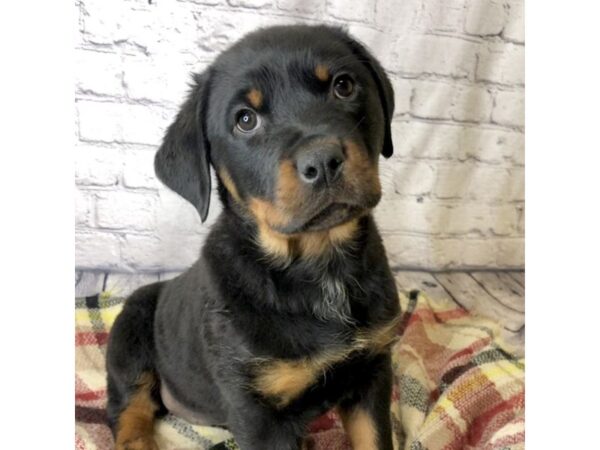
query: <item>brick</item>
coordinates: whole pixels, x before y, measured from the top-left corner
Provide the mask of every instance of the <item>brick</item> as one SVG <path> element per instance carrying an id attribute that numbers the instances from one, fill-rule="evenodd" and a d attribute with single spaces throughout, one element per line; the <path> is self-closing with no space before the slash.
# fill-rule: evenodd
<path id="1" fill-rule="evenodd" d="M 442 266 L 447 269 L 464 268 L 469 268 L 473 269 L 480 268 L 487 268 L 495 265 L 495 240 L 489 239 L 471 239 L 456 238 L 452 239 L 446 239 L 434 240 L 433 245 L 435 254 L 434 259 L 438 267 Z"/>
<path id="2" fill-rule="evenodd" d="M 477 86 L 460 86 L 455 89 L 455 93 L 451 110 L 451 115 L 452 119 L 459 121 L 488 122 L 489 120 L 493 105 L 493 98 L 488 88 Z"/>
<path id="3" fill-rule="evenodd" d="M 490 239 L 439 238 L 423 236 L 417 236 L 409 234 L 399 233 L 385 235 L 383 240 L 386 247 L 386 252 L 391 266 L 398 268 L 415 268 L 439 270 L 443 269 L 468 268 L 488 268 L 496 264 L 495 252 L 497 248 L 496 240 Z"/>
<path id="4" fill-rule="evenodd" d="M 524 127 L 525 115 L 524 93 L 521 91 L 500 91 L 496 94 L 494 107 L 492 113 L 492 122 L 504 125 L 520 127 Z"/>
<path id="5" fill-rule="evenodd" d="M 377 0 L 375 7 L 375 22 L 378 28 L 393 32 L 393 34 L 408 35 L 411 29 L 415 24 L 419 10 L 420 11 L 422 2 L 419 0 L 406 0 L 402 1 L 392 0 Z M 363 2 L 367 4 L 372 2 Z M 390 33 L 388 36 L 392 36 Z"/>
<path id="6" fill-rule="evenodd" d="M 479 86 L 471 86 L 455 85 L 443 82 L 425 81 L 413 81 L 414 91 L 411 107 L 412 114 L 418 117 L 440 119 L 452 119 L 460 121 L 469 121 L 480 122 L 489 121 L 493 103 L 492 95 L 487 88 Z"/>
<path id="7" fill-rule="evenodd" d="M 229 5 L 236 7 L 244 7 L 248 8 L 257 9 L 263 8 L 272 4 L 272 0 L 227 0 Z"/>
<path id="8" fill-rule="evenodd" d="M 127 53 L 147 54 L 170 53 L 175 48 L 182 48 L 187 45 L 191 51 L 194 47 L 194 39 L 189 38 L 194 35 L 196 26 L 193 15 L 184 2 L 156 2 L 150 5 L 144 2 L 133 5 L 129 2 L 124 2 L 120 0 L 85 0 L 83 18 L 84 38 L 89 42 L 106 46 L 115 45 L 125 49 Z"/>
<path id="9" fill-rule="evenodd" d="M 465 126 L 411 122 L 406 122 L 393 125 L 393 137 L 396 154 L 417 159 L 452 160 L 464 161 L 471 159 L 485 163 L 493 164 L 508 163 L 512 165 L 524 165 L 524 133 L 494 129 L 487 129 L 475 126 Z"/>
<path id="10" fill-rule="evenodd" d="M 152 271 L 161 270 L 167 267 L 172 271 L 182 271 L 190 267 L 198 258 L 200 254 L 200 247 L 204 240 L 204 235 L 179 235 L 175 234 L 156 236 L 148 236 L 129 234 L 124 237 L 121 250 L 123 261 L 127 266 L 136 271 Z"/>
<path id="11" fill-rule="evenodd" d="M 389 68 L 394 71 L 415 75 L 434 74 L 463 78 L 472 77 L 475 65 L 478 45 L 465 40 L 443 36 L 423 35 L 416 35 L 408 39 L 400 39 L 393 44 L 394 57 L 389 61 Z"/>
<path id="12" fill-rule="evenodd" d="M 397 233 L 391 234 L 388 233 L 383 236 L 383 241 L 390 266 L 394 268 L 424 268 L 435 269 L 440 265 L 440 261 L 435 259 L 433 249 L 434 241 L 431 237 L 423 236 L 417 236 Z"/>
<path id="13" fill-rule="evenodd" d="M 156 151 L 148 149 L 141 149 L 137 150 L 128 150 L 124 153 L 123 174 L 123 183 L 126 188 L 141 188 L 156 189 L 161 185 L 155 174 L 154 167 L 154 159 Z"/>
<path id="14" fill-rule="evenodd" d="M 451 109 L 455 93 L 454 87 L 447 83 L 424 81 L 413 82 L 414 92 L 411 104 L 411 113 L 416 117 L 440 119 L 451 119 Z"/>
<path id="15" fill-rule="evenodd" d="M 473 35 L 486 36 L 499 35 L 502 31 L 505 25 L 507 16 L 503 0 L 470 0 L 466 13 L 465 28 L 466 33 Z"/>
<path id="16" fill-rule="evenodd" d="M 155 229 L 156 225 L 156 199 L 154 195 L 146 193 L 138 193 L 123 191 L 115 191 L 111 192 L 102 192 L 97 195 L 96 208 L 96 222 L 97 226 L 108 229 L 123 230 L 151 231 Z"/>
<path id="17" fill-rule="evenodd" d="M 481 162 L 493 164 L 507 163 L 511 165 L 522 165 L 524 154 L 524 137 L 523 133 L 493 129 L 485 129 L 478 127 L 468 127 L 461 130 L 458 140 L 458 148 L 456 153 L 458 161 L 464 161 L 470 159 Z"/>
<path id="18" fill-rule="evenodd" d="M 76 243 L 75 252 L 75 264 L 78 269 L 86 269 L 109 270 L 119 268 L 122 264 L 119 237 L 111 233 L 96 231 L 91 232 L 75 232 L 75 239 Z"/>
<path id="19" fill-rule="evenodd" d="M 511 268 L 520 268 L 524 267 L 524 238 L 508 238 L 506 239 L 500 239 L 494 242 L 496 248 L 493 253 L 495 256 L 495 261 L 489 265 L 491 266 L 508 269 Z"/>
<path id="20" fill-rule="evenodd" d="M 395 162 L 393 167 L 394 173 L 394 190 L 396 194 L 420 196 L 425 195 L 431 192 L 435 183 L 436 173 L 432 165 L 423 163 L 410 164 Z"/>
<path id="21" fill-rule="evenodd" d="M 165 130 L 175 115 L 173 110 L 146 105 L 88 101 L 78 101 L 77 108 L 79 119 L 79 135 L 82 140 L 109 142 L 124 142 L 157 145 L 161 142 Z"/>
<path id="22" fill-rule="evenodd" d="M 523 172 L 521 168 L 502 168 L 479 166 L 472 164 L 460 164 L 437 168 L 437 178 L 432 192 L 439 199 L 467 199 L 479 201 L 505 201 L 522 200 Z"/>
<path id="23" fill-rule="evenodd" d="M 375 19 L 375 7 L 373 2 L 367 1 L 349 3 L 348 1 L 342 0 L 327 0 L 327 13 L 338 19 L 350 21 L 356 21 L 372 23 Z"/>
<path id="24" fill-rule="evenodd" d="M 410 104 L 412 93 L 412 86 L 410 82 L 406 80 L 398 78 L 399 77 L 390 76 L 390 80 L 392 84 L 394 91 L 394 101 L 395 105 L 394 110 L 394 116 L 410 113 Z"/>
<path id="25" fill-rule="evenodd" d="M 480 203 L 466 203 L 448 204 L 426 200 L 408 199 L 384 199 L 374 212 L 380 229 L 384 232 L 404 232 L 415 233 L 432 236 L 443 236 L 472 235 L 493 237 L 498 235 L 507 236 L 515 233 L 518 219 L 517 208 L 511 205 L 493 206 Z"/>
<path id="26" fill-rule="evenodd" d="M 504 44 L 490 44 L 483 49 L 480 54 L 476 72 L 476 79 L 479 81 L 486 81 L 510 85 L 523 85 L 525 81 L 524 67 L 525 55 L 523 46 L 508 43 Z"/>
<path id="27" fill-rule="evenodd" d="M 429 0 L 422 3 L 421 7 L 417 8 L 418 14 L 416 22 L 417 28 L 427 32 L 453 32 L 462 31 L 465 14 L 465 0 L 454 0 L 450 1 L 444 0 Z"/>
<path id="28" fill-rule="evenodd" d="M 122 74 L 123 70 L 120 56 L 114 53 L 86 50 L 76 50 L 76 86 L 78 91 L 103 95 L 120 96 L 124 94 L 122 79 Z"/>
<path id="29" fill-rule="evenodd" d="M 75 177 L 77 184 L 81 185 L 98 186 L 113 186 L 118 184 L 118 180 L 122 169 L 122 157 L 118 150 L 111 148 L 92 145 L 80 144 L 76 146 L 75 157 Z"/>
<path id="30" fill-rule="evenodd" d="M 76 188 L 74 197 L 75 203 L 75 223 L 76 227 L 84 226 L 89 226 L 91 223 L 92 199 L 91 195 Z"/>
<path id="31" fill-rule="evenodd" d="M 287 11 L 294 13 L 321 15 L 325 9 L 326 0 L 306 0 L 302 1 L 294 0 L 277 0 L 277 7 L 282 10 Z"/>
<path id="32" fill-rule="evenodd" d="M 508 0 L 507 4 L 508 10 L 508 20 L 502 34 L 503 38 L 510 41 L 518 43 L 524 43 L 525 39 L 524 14 L 524 2 L 521 0 Z"/>
<path id="33" fill-rule="evenodd" d="M 129 98 L 139 100 L 149 100 L 171 104 L 177 106 L 182 103 L 189 89 L 191 81 L 190 71 L 184 59 L 181 55 L 172 56 L 156 57 L 151 60 L 139 57 L 130 57 L 124 60 L 123 79 L 127 94 Z"/>
<path id="34" fill-rule="evenodd" d="M 517 231 L 518 235 L 523 236 L 524 236 L 525 230 L 525 208 L 524 204 L 520 204 L 522 205 L 518 205 L 515 207 L 517 214 Z"/>

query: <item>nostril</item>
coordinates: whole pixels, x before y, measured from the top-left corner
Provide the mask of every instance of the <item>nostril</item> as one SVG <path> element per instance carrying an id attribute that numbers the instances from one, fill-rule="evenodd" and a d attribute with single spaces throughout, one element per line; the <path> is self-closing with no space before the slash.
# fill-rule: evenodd
<path id="1" fill-rule="evenodd" d="M 332 173 L 335 173 L 339 168 L 342 164 L 344 162 L 340 159 L 336 158 L 332 158 L 328 163 L 328 166 Z"/>
<path id="2" fill-rule="evenodd" d="M 307 166 L 303 172 L 304 177 L 308 180 L 314 180 L 318 175 L 318 170 L 317 168 L 312 166 Z"/>

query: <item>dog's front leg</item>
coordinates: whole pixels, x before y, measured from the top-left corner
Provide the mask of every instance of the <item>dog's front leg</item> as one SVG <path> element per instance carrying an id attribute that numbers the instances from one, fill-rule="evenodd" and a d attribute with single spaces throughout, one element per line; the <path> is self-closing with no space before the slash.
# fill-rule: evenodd
<path id="1" fill-rule="evenodd" d="M 354 450 L 393 450 L 390 408 L 393 377 L 392 372 L 390 354 L 380 356 L 380 360 L 371 383 L 365 391 L 350 401 L 341 404 L 338 409 L 342 419 L 344 427 Z"/>
<path id="2" fill-rule="evenodd" d="M 280 419 L 266 409 L 254 407 L 255 408 L 240 407 L 230 415 L 228 423 L 236 441 L 241 450 L 301 450 L 303 439 L 304 427 L 287 419 Z"/>

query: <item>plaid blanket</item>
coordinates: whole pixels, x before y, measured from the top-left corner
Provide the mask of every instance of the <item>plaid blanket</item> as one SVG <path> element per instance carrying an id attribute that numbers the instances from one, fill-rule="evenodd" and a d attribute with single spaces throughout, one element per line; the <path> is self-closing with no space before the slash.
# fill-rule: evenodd
<path id="1" fill-rule="evenodd" d="M 499 325 L 485 318 L 474 316 L 450 301 L 431 298 L 423 294 L 407 296 L 401 293 L 400 298 L 403 312 L 402 335 L 393 348 L 395 380 L 392 408 L 395 448 L 408 450 L 499 449 L 524 449 L 524 359 L 516 357 L 507 343 L 502 342 Z M 77 450 L 111 449 L 113 445 L 109 429 L 105 422 L 106 391 L 104 362 L 108 332 L 122 306 L 123 299 L 106 292 L 96 296 L 76 299 L 76 388 L 75 397 L 76 433 L 75 440 Z M 227 431 L 220 428 L 193 426 L 171 414 L 156 423 L 156 438 L 161 449 L 237 449 L 235 442 Z M 351 450 L 338 416 L 331 412 L 316 420 L 310 427 L 308 448 L 319 450 Z"/>

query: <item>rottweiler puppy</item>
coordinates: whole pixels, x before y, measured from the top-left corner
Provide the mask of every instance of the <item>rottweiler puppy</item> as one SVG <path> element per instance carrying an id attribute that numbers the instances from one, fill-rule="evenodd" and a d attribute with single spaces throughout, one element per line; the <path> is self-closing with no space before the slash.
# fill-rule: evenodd
<path id="1" fill-rule="evenodd" d="M 378 158 L 393 155 L 390 123 L 394 107 L 393 87 L 381 66 L 369 52 L 341 29 L 324 26 L 280 26 L 253 31 L 220 55 L 205 72 L 194 75 L 191 90 L 155 157 L 155 171 L 163 183 L 193 204 L 204 222 L 208 213 L 211 188 L 211 165 L 217 177 L 222 212 L 208 235 L 197 262 L 178 278 L 141 287 L 128 298 L 110 333 L 107 357 L 108 385 L 108 416 L 118 449 L 157 449 L 152 433 L 154 418 L 169 411 L 194 423 L 228 426 L 242 450 L 300 450 L 309 423 L 328 409 L 337 408 L 354 449 L 392 450 L 390 407 L 392 380 L 390 347 L 398 331 L 399 306 L 396 288 L 371 211 L 381 199 Z"/>

